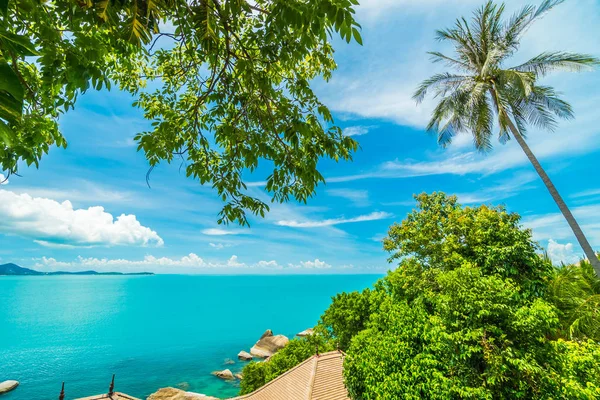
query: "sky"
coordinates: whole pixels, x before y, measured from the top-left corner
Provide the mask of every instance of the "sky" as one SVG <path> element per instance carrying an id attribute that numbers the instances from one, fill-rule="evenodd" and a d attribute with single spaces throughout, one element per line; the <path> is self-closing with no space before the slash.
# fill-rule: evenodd
<path id="1" fill-rule="evenodd" d="M 468 135 L 459 135 L 451 146 L 443 150 L 424 129 L 433 103 L 431 99 L 417 106 L 411 96 L 420 81 L 445 68 L 431 63 L 426 51 L 450 51 L 435 39 L 435 30 L 451 25 L 457 17 L 469 15 L 483 0 L 364 0 L 356 13 L 362 29 L 364 46 L 335 39 L 337 70 L 329 82 L 315 81 L 312 87 L 333 112 L 336 122 L 361 145 L 352 162 L 321 162 L 319 168 L 328 181 L 307 204 L 270 204 L 271 212 L 264 218 L 251 218 L 251 228 L 216 224 L 222 203 L 215 193 L 179 171 L 179 165 L 161 165 L 150 174 L 150 189 L 144 180 L 149 167 L 142 153 L 137 152 L 133 136 L 150 127 L 139 110 L 131 107 L 132 97 L 117 90 L 87 93 L 79 98 L 76 108 L 60 118 L 61 129 L 70 144 L 67 149 L 52 148 L 38 169 L 21 166 L 20 176 L 11 176 L 0 188 L 0 263 L 10 262 L 44 271 L 83 270 L 196 274 L 379 273 L 391 269 L 381 243 L 390 225 L 405 218 L 414 206 L 413 193 L 440 191 L 457 195 L 462 205 L 501 204 L 522 216 L 522 222 L 556 262 L 575 262 L 583 253 L 552 199 L 516 142 L 498 143 L 487 155 L 476 152 Z M 600 177 L 597 160 L 600 153 L 600 71 L 575 74 L 557 73 L 544 78 L 543 83 L 554 86 L 574 107 L 576 119 L 560 123 L 555 132 L 529 131 L 528 142 L 572 210 L 594 248 L 600 249 Z M 595 0 L 568 0 L 528 30 L 514 64 L 545 51 L 567 50 L 600 55 L 600 3 Z M 250 186 L 251 194 L 268 201 L 268 195 L 259 184 Z M 530 2 L 510 0 L 506 8 L 511 12 Z"/>

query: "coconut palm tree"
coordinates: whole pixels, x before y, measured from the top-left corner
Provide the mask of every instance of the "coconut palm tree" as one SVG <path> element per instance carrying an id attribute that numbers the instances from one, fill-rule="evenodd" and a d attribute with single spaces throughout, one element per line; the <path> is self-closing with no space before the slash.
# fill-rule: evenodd
<path id="1" fill-rule="evenodd" d="M 460 132 L 469 132 L 473 135 L 475 147 L 482 151 L 492 149 L 491 140 L 497 123 L 500 143 L 514 138 L 528 157 L 572 229 L 586 256 L 592 264 L 596 273 L 600 277 L 600 262 L 571 212 L 526 142 L 526 129 L 528 125 L 544 129 L 555 130 L 558 118 L 567 119 L 573 118 L 573 108 L 558 96 L 553 88 L 539 84 L 538 79 L 553 71 L 580 71 L 592 68 L 600 64 L 598 59 L 589 55 L 564 52 L 545 52 L 518 66 L 508 67 L 504 63 L 519 49 L 520 39 L 530 25 L 564 0 L 546 0 L 539 7 L 527 6 L 507 20 L 503 19 L 505 7 L 489 1 L 474 13 L 472 20 L 458 19 L 452 28 L 437 31 L 438 40 L 452 42 L 456 55 L 451 57 L 438 52 L 431 52 L 433 62 L 444 62 L 458 72 L 437 74 L 422 82 L 413 98 L 419 103 L 432 91 L 439 100 L 427 129 L 436 132 L 439 144 L 445 146 L 451 143 L 453 137 Z"/>

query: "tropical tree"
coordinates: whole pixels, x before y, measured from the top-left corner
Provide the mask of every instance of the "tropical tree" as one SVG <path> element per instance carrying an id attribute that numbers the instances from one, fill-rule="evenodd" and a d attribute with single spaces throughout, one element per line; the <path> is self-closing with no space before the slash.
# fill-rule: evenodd
<path id="1" fill-rule="evenodd" d="M 458 71 L 437 74 L 422 82 L 413 96 L 420 103 L 431 91 L 440 99 L 433 112 L 427 130 L 436 132 L 439 144 L 445 146 L 451 143 L 453 137 L 460 132 L 471 132 L 476 148 L 483 151 L 491 149 L 491 141 L 496 123 L 499 128 L 499 140 L 503 143 L 514 137 L 539 175 L 573 231 L 586 256 L 592 264 L 596 272 L 600 277 L 600 262 L 571 212 L 526 142 L 526 129 L 528 125 L 543 129 L 554 130 L 557 125 L 557 118 L 568 119 L 573 117 L 572 107 L 558 96 L 553 88 L 539 84 L 539 79 L 553 71 L 580 71 L 589 69 L 599 64 L 599 60 L 589 55 L 564 52 L 545 52 L 520 65 L 509 67 L 504 64 L 519 48 L 521 37 L 531 25 L 563 0 L 545 0 L 539 7 L 527 6 L 507 20 L 503 19 L 505 6 L 489 1 L 475 12 L 472 20 L 458 19 L 452 28 L 437 31 L 437 39 L 452 42 L 456 53 L 454 57 L 435 52 L 430 53 L 434 62 L 442 62 Z"/>
<path id="2" fill-rule="evenodd" d="M 138 150 L 143 150 L 152 169 L 162 162 L 184 162 L 186 175 L 213 187 L 225 203 L 218 222 L 247 223 L 246 210 L 261 216 L 268 210 L 267 204 L 249 194 L 243 176 L 264 161 L 273 169 L 265 184 L 274 201 L 282 202 L 292 198 L 305 202 L 314 192 L 317 184 L 325 180 L 316 168 L 319 159 L 349 160 L 358 145 L 335 125 L 330 112 L 311 90 L 309 82 L 318 77 L 328 79 L 335 68 L 331 39 L 336 33 L 349 42 L 353 39 L 360 43 L 360 27 L 353 17 L 356 0 L 119 0 L 2 0 L 0 4 L 0 171 L 16 174 L 21 163 L 38 166 L 41 158 L 53 145 L 65 147 L 67 143 L 58 123 L 61 114 L 75 107 L 77 97 L 89 90 L 99 90 L 116 85 L 136 97 L 135 104 L 153 124 L 150 130 L 137 133 Z"/>
<path id="3" fill-rule="evenodd" d="M 566 338 L 579 340 L 590 339 L 600 343 L 600 279 L 595 273 L 590 263 L 582 259 L 579 263 L 570 265 L 563 265 L 555 268 L 552 278 L 549 283 L 548 297 L 558 309 L 561 325 L 561 335 Z"/>

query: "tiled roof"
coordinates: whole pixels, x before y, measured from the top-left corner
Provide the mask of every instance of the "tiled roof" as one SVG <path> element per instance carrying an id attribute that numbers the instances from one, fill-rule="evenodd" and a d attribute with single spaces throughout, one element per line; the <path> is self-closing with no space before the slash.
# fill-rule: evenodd
<path id="1" fill-rule="evenodd" d="M 115 391 L 112 395 L 104 394 L 87 397 L 83 398 L 75 399 L 76 400 L 141 400 L 139 399 L 122 393 L 116 392 Z"/>
<path id="2" fill-rule="evenodd" d="M 337 351 L 327 353 L 313 356 L 255 391 L 247 395 L 236 397 L 230 400 L 344 400 L 350 400 L 343 381 L 343 363 L 344 353 Z"/>

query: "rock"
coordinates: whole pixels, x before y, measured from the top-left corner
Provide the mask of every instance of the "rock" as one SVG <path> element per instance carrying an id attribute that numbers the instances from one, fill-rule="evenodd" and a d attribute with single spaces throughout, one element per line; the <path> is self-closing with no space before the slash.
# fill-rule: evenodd
<path id="1" fill-rule="evenodd" d="M 301 337 L 305 337 L 313 335 L 314 331 L 312 328 L 309 328 L 301 332 L 296 334 L 296 336 Z"/>
<path id="2" fill-rule="evenodd" d="M 224 369 L 226 370 L 218 371 L 214 371 L 212 374 L 222 379 L 228 380 L 232 380 L 236 378 L 234 376 L 230 369 Z"/>
<path id="3" fill-rule="evenodd" d="M 188 382 L 181 382 L 179 383 L 175 386 L 179 389 L 186 391 L 188 390 L 190 386 Z"/>
<path id="4" fill-rule="evenodd" d="M 260 338 L 259 340 L 264 338 L 266 337 L 273 336 L 273 334 L 272 330 L 268 329 L 267 329 Z"/>
<path id="5" fill-rule="evenodd" d="M 231 359 L 227 358 L 226 360 L 225 358 L 224 364 L 226 365 L 230 365 L 235 364 L 235 361 Z"/>
<path id="6" fill-rule="evenodd" d="M 263 358 L 269 357 L 285 346 L 290 341 L 287 337 L 283 335 L 273 335 L 271 330 L 267 330 L 250 350 L 251 355 Z"/>
<path id="7" fill-rule="evenodd" d="M 243 374 L 241 373 L 236 374 L 234 375 L 235 377 L 236 378 L 240 380 L 244 379 L 243 378 Z"/>
<path id="8" fill-rule="evenodd" d="M 217 398 L 198 393 L 189 392 L 171 387 L 162 388 L 148 397 L 147 400 L 220 400 Z"/>
<path id="9" fill-rule="evenodd" d="M 238 359 L 245 361 L 249 361 L 253 359 L 253 356 L 247 352 L 245 351 L 240 351 L 237 356 L 238 356 Z"/>
<path id="10" fill-rule="evenodd" d="M 8 392 L 15 389 L 19 384 L 19 382 L 15 380 L 8 380 L 0 383 L 0 394 Z"/>

